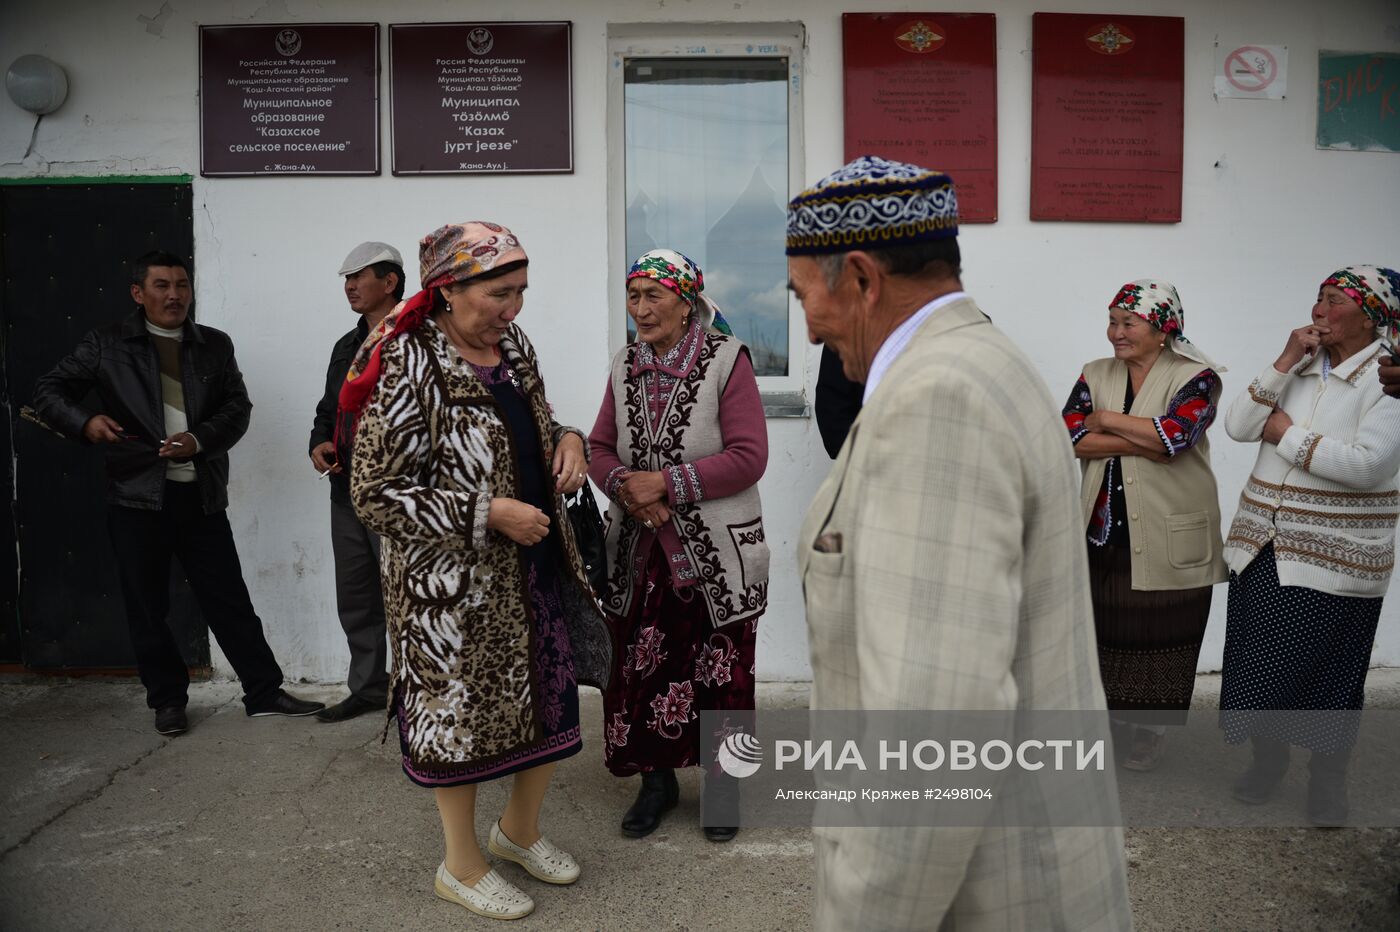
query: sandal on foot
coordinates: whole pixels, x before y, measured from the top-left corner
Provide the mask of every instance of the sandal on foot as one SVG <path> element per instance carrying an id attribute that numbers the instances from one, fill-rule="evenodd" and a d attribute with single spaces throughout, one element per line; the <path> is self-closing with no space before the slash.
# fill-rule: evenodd
<path id="1" fill-rule="evenodd" d="M 451 875 L 444 862 L 438 867 L 434 887 L 436 895 L 443 899 L 460 905 L 472 912 L 485 917 L 506 920 L 523 918 L 533 911 L 535 904 L 529 896 L 502 877 L 496 870 L 492 869 L 472 886 L 468 886 Z"/>
<path id="2" fill-rule="evenodd" d="M 558 848 L 542 836 L 528 848 L 519 847 L 504 834 L 498 822 L 492 826 L 488 842 L 488 850 L 497 856 L 521 865 L 535 878 L 549 883 L 562 885 L 574 883 L 580 875 L 580 867 L 572 856 Z"/>

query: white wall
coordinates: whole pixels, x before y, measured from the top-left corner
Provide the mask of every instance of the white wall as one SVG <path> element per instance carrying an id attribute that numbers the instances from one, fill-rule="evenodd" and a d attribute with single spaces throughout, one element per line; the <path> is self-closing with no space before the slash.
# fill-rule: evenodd
<path id="1" fill-rule="evenodd" d="M 33 118 L 0 100 L 0 176 L 198 173 L 197 26 L 251 22 L 410 21 L 572 19 L 574 23 L 575 174 L 515 177 L 325 178 L 194 180 L 197 293 L 200 319 L 233 335 L 255 404 L 251 431 L 232 454 L 231 516 L 253 597 L 289 677 L 340 680 L 348 657 L 334 612 L 326 491 L 305 458 L 306 439 L 331 342 L 353 323 L 334 271 L 349 248 L 363 239 L 387 239 L 411 256 L 416 238 L 444 222 L 475 218 L 499 219 L 520 234 L 532 256 L 531 290 L 522 322 L 539 349 L 552 400 L 562 421 L 591 426 L 607 365 L 608 268 L 605 121 L 606 36 L 609 22 L 801 20 L 806 26 L 806 183 L 842 162 L 840 11 L 889 11 L 885 0 L 584 2 L 407 0 L 399 3 L 170 0 L 168 17 L 157 0 L 8 0 L 0 10 L 0 65 L 28 52 L 48 55 L 68 68 L 72 93 L 63 109 L 42 121 L 33 155 L 22 161 Z M 959 1 L 954 9 L 998 13 L 1000 222 L 962 228 L 965 284 L 998 324 L 1029 349 L 1056 398 L 1067 393 L 1083 362 L 1105 354 L 1104 309 L 1123 280 L 1164 276 L 1181 289 L 1191 338 L 1227 366 L 1226 395 L 1233 398 L 1277 353 L 1289 330 L 1305 321 L 1319 280 L 1340 265 L 1362 262 L 1400 265 L 1400 154 L 1316 151 L 1313 146 L 1317 49 L 1400 51 L 1400 9 L 1390 0 L 1216 2 L 1212 0 Z M 1039 10 L 1177 15 L 1186 17 L 1186 114 L 1183 222 L 1173 226 L 1029 222 L 1030 14 Z M 771 466 L 761 486 L 774 558 L 770 610 L 760 630 L 759 673 L 769 679 L 805 678 L 809 673 L 793 546 L 802 513 L 828 467 L 813 421 L 770 420 Z M 1289 46 L 1288 98 L 1280 102 L 1213 99 L 1215 42 Z M 1214 430 L 1214 453 L 1223 511 L 1229 516 L 1256 452 Z M 1400 666 L 1400 600 L 1388 602 L 1373 662 Z M 1225 592 L 1218 588 L 1201 668 L 1218 668 L 1223 641 Z M 380 88 L 387 128 L 387 74 Z"/>

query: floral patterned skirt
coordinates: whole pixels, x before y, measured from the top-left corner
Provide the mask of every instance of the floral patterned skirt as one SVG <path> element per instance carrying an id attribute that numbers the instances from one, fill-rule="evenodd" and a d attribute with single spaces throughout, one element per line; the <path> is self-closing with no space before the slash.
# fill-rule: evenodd
<path id="1" fill-rule="evenodd" d="M 605 736 L 605 763 L 616 776 L 702 764 L 711 757 L 702 753 L 699 714 L 701 710 L 751 711 L 754 707 L 754 666 L 757 618 L 731 623 L 716 629 L 711 625 L 703 598 L 696 588 L 673 589 L 661 546 L 654 543 L 637 584 L 628 617 L 608 616 L 617 650 L 612 681 L 604 694 Z"/>

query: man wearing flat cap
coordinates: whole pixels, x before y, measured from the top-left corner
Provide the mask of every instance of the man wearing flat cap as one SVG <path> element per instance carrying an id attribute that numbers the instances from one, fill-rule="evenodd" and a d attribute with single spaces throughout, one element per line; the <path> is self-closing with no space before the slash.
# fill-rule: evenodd
<path id="1" fill-rule="evenodd" d="M 312 466 L 330 482 L 331 531 L 336 581 L 337 610 L 351 656 L 347 679 L 349 696 L 316 715 L 323 722 L 341 722 L 370 711 L 385 710 L 388 684 L 385 618 L 380 580 L 378 536 L 359 521 L 349 497 L 351 454 L 336 423 L 339 394 L 355 354 L 371 332 L 404 296 L 405 276 L 400 252 L 383 242 L 364 242 L 352 250 L 340 267 L 346 299 L 360 320 L 334 344 L 326 376 L 325 392 L 316 409 L 309 450 Z"/>
<path id="2" fill-rule="evenodd" d="M 1101 720 L 1104 706 L 1078 510 L 1079 474 L 1055 404 L 1032 364 L 961 289 L 955 189 L 946 174 L 867 155 L 845 166 L 790 202 L 787 227 L 790 285 L 804 306 L 810 339 L 836 350 L 848 378 L 864 384 L 864 404 L 808 513 L 798 542 L 813 672 L 813 710 L 928 710 L 933 713 L 991 712 L 1013 732 L 1031 710 L 1091 710 L 1077 718 Z M 818 929 L 1119 930 L 1131 928 L 1121 830 L 1104 821 L 1059 828 L 1046 798 L 1032 792 L 1013 816 L 998 796 L 983 824 L 880 827 L 818 827 L 815 922 Z M 1111 769 L 1097 778 L 1117 818 L 1116 792 Z"/>

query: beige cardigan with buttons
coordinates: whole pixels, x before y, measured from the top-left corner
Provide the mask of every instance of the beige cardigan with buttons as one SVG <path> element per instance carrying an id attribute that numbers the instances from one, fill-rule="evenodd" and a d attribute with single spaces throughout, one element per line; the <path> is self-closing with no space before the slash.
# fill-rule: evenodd
<path id="1" fill-rule="evenodd" d="M 1400 505 L 1396 476 L 1400 463 L 1400 401 L 1382 394 L 1375 365 L 1384 352 L 1379 339 L 1331 370 L 1324 380 L 1322 353 L 1283 374 L 1270 366 L 1231 405 L 1224 420 L 1227 433 L 1240 442 L 1259 442 L 1259 452 L 1227 538 L 1225 556 L 1230 569 L 1242 573 L 1266 545 L 1273 542 L 1279 581 L 1282 586 L 1304 586 L 1340 596 L 1383 597 L 1394 565 L 1396 515 Z M 1276 406 L 1286 412 L 1294 422 L 1277 444 L 1261 441 L 1264 423 Z"/>
<path id="2" fill-rule="evenodd" d="M 1140 456 L 1121 456 L 1121 473 L 1130 524 L 1132 589 L 1138 590 L 1181 590 L 1213 585 L 1228 578 L 1222 555 L 1221 520 L 1217 487 L 1210 463 L 1208 438 L 1203 435 L 1195 445 L 1162 464 Z M 1175 393 L 1205 367 L 1200 363 L 1165 349 L 1149 372 L 1128 413 L 1141 418 L 1164 415 Z M 1129 372 L 1125 363 L 1112 357 L 1089 362 L 1084 371 L 1095 411 L 1123 411 Z M 1082 460 L 1081 511 L 1085 528 L 1089 523 L 1109 459 Z"/>

